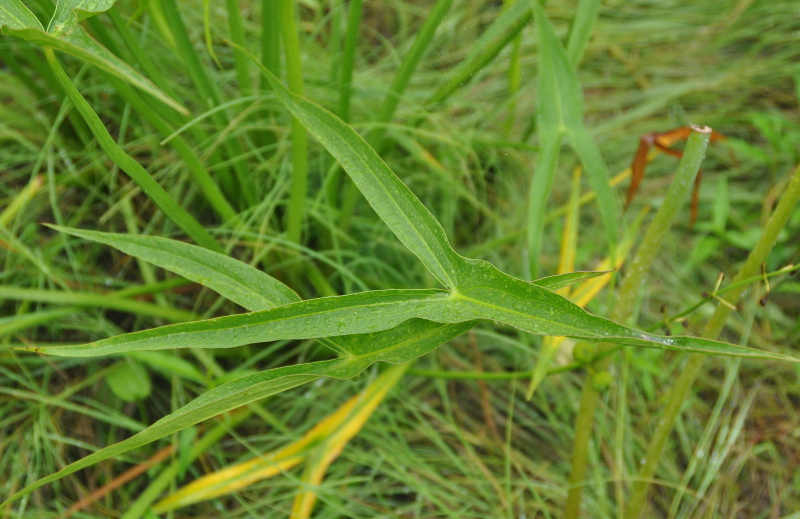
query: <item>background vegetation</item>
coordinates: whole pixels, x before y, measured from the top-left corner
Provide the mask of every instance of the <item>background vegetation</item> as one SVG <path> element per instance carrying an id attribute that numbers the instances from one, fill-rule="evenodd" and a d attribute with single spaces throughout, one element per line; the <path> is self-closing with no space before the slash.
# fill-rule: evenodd
<path id="1" fill-rule="evenodd" d="M 333 111 L 369 140 L 393 170 L 438 218 L 455 250 L 525 279 L 529 274 L 527 193 L 539 151 L 537 86 L 541 52 L 532 22 L 467 75 L 459 75 L 492 25 L 511 5 L 455 0 L 426 46 L 392 115 L 384 101 L 433 6 L 433 2 L 388 0 L 361 2 L 303 1 L 296 4 L 296 49 L 276 35 L 292 21 L 269 12 L 280 2 L 179 3 L 188 39 L 182 41 L 170 3 L 123 3 L 83 23 L 89 33 L 190 110 L 186 117 L 98 69 L 59 52 L 59 60 L 116 141 L 231 254 L 290 285 L 303 299 L 377 289 L 435 287 L 435 279 L 394 238 L 320 144 L 304 138 L 247 58 L 227 40 L 238 41 L 286 79 L 291 89 Z M 76 359 L 28 355 L 11 347 L 81 343 L 174 322 L 239 313 L 241 308 L 200 286 L 100 244 L 56 232 L 40 223 L 124 233 L 184 238 L 186 234 L 98 146 L 34 44 L 6 36 L 0 39 L 0 262 L 0 487 L 3 497 L 83 456 L 131 435 L 226 380 L 264 369 L 329 358 L 329 352 L 314 341 L 287 341 L 222 350 L 182 350 L 177 360 L 151 357 Z M 686 206 L 654 262 L 630 323 L 643 329 L 700 335 L 718 302 L 706 302 L 680 321 L 666 319 L 692 307 L 714 288 L 719 271 L 733 277 L 748 256 L 800 159 L 800 21 L 794 1 L 602 1 L 595 26 L 574 28 L 578 2 L 549 0 L 544 7 L 560 38 L 581 29 L 589 38 L 577 68 L 586 107 L 585 122 L 613 175 L 628 168 L 641 135 L 695 122 L 709 125 L 729 138 L 711 146 L 704 167 L 697 222 L 691 227 Z M 312 487 L 318 499 L 314 517 L 559 517 L 566 501 L 577 410 L 588 369 L 569 369 L 544 379 L 529 401 L 524 398 L 543 343 L 510 328 L 481 325 L 419 360 L 406 371 L 329 468 L 320 485 L 308 487 L 307 469 L 291 469 L 243 488 L 169 512 L 176 517 L 288 517 L 296 496 Z M 714 358 L 707 360 L 663 451 L 645 509 L 645 517 L 800 517 L 800 389 L 796 364 Z M 158 453 L 177 462 L 162 497 L 198 477 L 291 444 L 379 377 L 386 367 L 374 366 L 352 380 L 326 379 L 276 395 L 223 421 L 210 421 L 62 479 L 4 510 L 5 517 L 63 517 L 70 505 Z M 620 517 L 671 387 L 687 364 L 683 353 L 628 348 L 611 357 L 612 387 L 602 394 L 590 448 L 582 505 L 584 517 Z M 785 272 L 765 282 L 753 282 L 722 335 L 726 341 L 792 354 L 800 338 L 800 282 Z M 539 275 L 556 274 L 565 249 L 573 251 L 575 270 L 593 270 L 609 252 L 600 211 L 594 202 L 581 206 L 575 248 L 562 243 L 578 157 L 566 145 L 560 155 L 546 213 Z M 661 154 L 652 161 L 635 203 L 617 218 L 619 235 L 642 235 L 641 208 L 661 206 L 678 162 Z M 76 512 L 73 517 L 122 517 L 165 470 L 166 460 Z M 800 261 L 800 211 L 794 211 L 764 267 L 771 273 Z M 586 307 L 596 315 L 610 315 L 613 298 L 607 288 Z M 45 0 L 26 3 L 45 25 L 55 6 Z M 569 340 L 555 355 L 554 368 L 574 362 Z M 210 196 L 197 171 L 205 169 L 223 196 Z M 307 191 L 292 189 L 304 167 L 308 172 Z M 593 192 L 587 174 L 577 180 L 583 193 Z M 627 178 L 614 187 L 622 200 Z M 203 454 L 191 452 L 205 438 Z"/>

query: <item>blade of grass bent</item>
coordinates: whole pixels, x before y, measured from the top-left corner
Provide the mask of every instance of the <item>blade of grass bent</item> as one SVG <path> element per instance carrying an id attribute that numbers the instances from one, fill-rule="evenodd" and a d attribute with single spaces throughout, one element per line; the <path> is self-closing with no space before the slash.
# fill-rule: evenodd
<path id="1" fill-rule="evenodd" d="M 165 214 L 200 245 L 209 249 L 222 252 L 220 245 L 216 242 L 199 222 L 175 202 L 170 196 L 150 175 L 145 169 L 119 147 L 109 133 L 98 116 L 77 90 L 54 56 L 53 50 L 45 48 L 45 55 L 52 71 L 77 110 L 85 121 L 101 147 L 116 164 L 131 177 Z"/>

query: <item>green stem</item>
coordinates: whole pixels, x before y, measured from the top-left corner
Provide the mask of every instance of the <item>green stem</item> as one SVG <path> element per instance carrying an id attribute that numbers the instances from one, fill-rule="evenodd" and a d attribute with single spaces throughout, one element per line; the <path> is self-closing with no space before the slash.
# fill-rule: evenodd
<path id="1" fill-rule="evenodd" d="M 79 113 L 102 148 L 116 165 L 128 174 L 170 219 L 190 236 L 198 244 L 209 249 L 222 253 L 222 249 L 201 224 L 175 202 L 170 196 L 152 177 L 144 168 L 118 146 L 94 111 L 77 90 L 57 61 L 52 49 L 45 47 L 45 55 L 51 69 L 59 83 Z"/>
<path id="2" fill-rule="evenodd" d="M 296 118 L 292 117 L 292 179 L 289 204 L 287 215 L 287 235 L 290 242 L 300 243 L 308 180 L 307 153 L 307 134 L 305 128 Z M 279 18 L 285 53 L 289 91 L 300 96 L 304 95 L 300 50 L 293 0 L 280 0 L 279 7 Z"/>
<path id="3" fill-rule="evenodd" d="M 238 0 L 226 0 L 226 5 L 228 17 L 231 41 L 240 47 L 245 47 L 245 42 L 243 26 Z M 241 97 L 245 97 L 251 94 L 251 87 L 249 71 L 249 60 L 245 54 L 238 48 L 234 46 L 234 58 L 238 84 Z"/>
<path id="4" fill-rule="evenodd" d="M 349 122 L 350 114 L 350 103 L 352 92 L 352 79 L 355 59 L 356 49 L 363 10 L 363 0 L 351 0 L 348 9 L 348 16 L 347 27 L 344 50 L 342 58 L 339 80 L 339 92 L 338 115 L 344 122 Z"/>
<path id="5" fill-rule="evenodd" d="M 634 484 L 625 514 L 626 519 L 634 519 L 641 516 L 650 482 L 660 460 L 662 451 L 667 442 L 681 408 L 691 390 L 693 383 L 700 374 L 705 356 L 692 353 L 689 360 L 669 394 L 668 402 L 648 449 L 639 476 Z M 800 198 L 800 165 L 790 180 L 782 198 L 765 226 L 760 238 L 741 269 L 733 280 L 734 284 L 756 275 L 776 242 L 780 233 L 784 228 Z M 719 305 L 703 333 L 703 338 L 716 339 L 722 330 L 732 310 L 724 305 Z M 742 285 L 728 293 L 728 299 L 733 303 L 738 302 L 747 285 Z"/>
<path id="6" fill-rule="evenodd" d="M 280 28 L 278 3 L 274 0 L 262 0 L 261 52 L 261 63 L 276 76 L 280 77 L 280 47 L 281 43 L 280 38 Z M 260 87 L 262 91 L 266 91 L 270 90 L 269 84 L 263 76 L 260 76 Z"/>
<path id="7" fill-rule="evenodd" d="M 184 23 L 175 0 L 163 0 L 162 4 L 165 17 L 170 27 L 172 36 L 175 40 L 179 54 L 194 84 L 201 96 L 204 105 L 212 109 L 219 106 L 221 96 L 215 82 L 209 78 L 190 39 Z M 245 154 L 238 140 L 234 139 L 229 139 L 224 142 L 223 147 L 228 158 L 233 161 L 232 165 L 238 186 L 235 187 L 229 173 L 224 173 L 223 184 L 229 192 L 228 195 L 234 200 L 241 199 L 248 208 L 256 204 L 255 191 L 251 186 L 250 175 L 243 162 L 235 159 Z M 222 128 L 227 128 L 230 124 L 227 115 L 221 111 L 213 111 L 212 119 L 216 125 Z"/>
<path id="8" fill-rule="evenodd" d="M 662 205 L 650 225 L 621 285 L 618 299 L 611 313 L 610 319 L 616 322 L 624 322 L 629 319 L 636 303 L 639 291 L 669 231 L 688 195 L 705 154 L 711 132 L 710 128 L 693 127 L 695 131 L 690 136 L 682 159 Z M 571 471 L 569 478 L 570 485 L 565 507 L 564 519 L 577 519 L 579 515 L 583 488 L 587 472 L 591 433 L 600 393 L 588 379 L 584 384 L 575 427 L 576 433 L 572 450 Z M 605 342 L 599 346 L 598 353 L 602 356 L 591 365 L 595 372 L 606 372 L 612 357 L 603 354 L 616 346 Z"/>

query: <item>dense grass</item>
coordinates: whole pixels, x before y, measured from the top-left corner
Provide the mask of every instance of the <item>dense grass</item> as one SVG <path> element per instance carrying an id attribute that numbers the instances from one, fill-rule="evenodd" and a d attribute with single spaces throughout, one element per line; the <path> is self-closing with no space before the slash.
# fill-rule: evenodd
<path id="1" fill-rule="evenodd" d="M 203 2 L 152 2 L 141 14 L 126 2 L 83 24 L 96 38 L 191 112 L 187 117 L 119 80 L 58 51 L 54 55 L 110 134 L 111 144 L 100 146 L 46 63 L 41 47 L 7 35 L 0 39 L 0 140 L 0 475 L 2 498 L 100 448 L 121 441 L 226 380 L 261 370 L 330 358 L 330 352 L 313 341 L 284 341 L 221 350 L 181 349 L 175 356 L 78 359 L 30 355 L 10 348 L 82 343 L 170 323 L 240 313 L 240 307 L 202 287 L 108 247 L 53 231 L 41 223 L 104 231 L 181 238 L 216 247 L 291 286 L 303 299 L 379 289 L 437 287 L 435 278 L 396 240 L 323 147 L 292 120 L 235 41 L 252 53 L 280 49 L 259 59 L 297 92 L 334 112 L 359 132 L 438 219 L 455 251 L 492 262 L 505 272 L 524 278 L 531 274 L 528 191 L 541 150 L 538 34 L 532 22 L 466 77 L 457 75 L 479 39 L 507 7 L 495 2 L 438 2 L 442 25 L 434 27 L 431 1 L 362 2 L 336 0 L 300 3 L 295 20 L 280 3 L 282 18 L 260 16 L 276 6 L 269 1 L 209 3 L 205 16 Z M 615 317 L 643 330 L 701 335 L 719 302 L 696 305 L 725 271 L 720 298 L 751 252 L 800 159 L 800 22 L 793 2 L 603 2 L 592 30 L 581 58 L 570 32 L 579 2 L 549 0 L 545 8 L 577 69 L 586 107 L 585 122 L 612 175 L 628 167 L 641 134 L 693 123 L 707 124 L 730 138 L 708 147 L 698 222 L 690 229 L 688 206 L 679 213 L 629 311 Z M 553 371 L 526 402 L 529 375 L 538 363 L 543 341 L 507 327 L 482 324 L 416 362 L 316 485 L 316 517 L 560 517 L 566 507 L 576 420 L 582 388 L 594 381 L 593 368 L 560 369 L 573 362 L 570 340 L 553 358 Z M 800 508 L 798 370 L 790 363 L 712 357 L 703 364 L 659 460 L 642 517 L 789 517 Z M 161 496 L 205 474 L 248 460 L 296 440 L 386 370 L 375 365 L 353 380 L 324 379 L 251 405 L 227 421 L 211 421 L 78 472 L 35 492 L 7 509 L 7 517 L 63 517 L 70 505 L 169 445 L 177 465 Z M 691 362 L 684 353 L 626 348 L 606 358 L 613 382 L 598 401 L 581 504 L 584 517 L 622 517 L 671 387 Z M 770 294 L 757 274 L 720 336 L 730 342 L 794 355 L 800 339 L 800 284 L 786 272 L 769 277 Z M 296 495 L 308 490 L 304 468 L 296 468 L 228 495 L 175 510 L 174 517 L 288 517 Z M 561 147 L 544 216 L 538 276 L 558 272 L 573 167 L 581 162 L 569 145 Z M 661 154 L 651 164 L 633 207 L 616 213 L 617 235 L 636 235 L 635 252 L 655 210 L 639 223 L 642 207 L 660 208 L 679 162 Z M 591 271 L 610 250 L 599 206 L 592 201 L 580 209 L 573 269 Z M 162 463 L 77 512 L 73 517 L 121 517 L 164 468 Z M 765 263 L 767 274 L 800 261 L 800 211 L 794 210 Z M 114 145 L 125 151 L 165 190 L 164 196 L 143 193 L 113 158 Z M 595 315 L 615 315 L 614 295 L 627 271 L 588 305 Z M 45 25 L 54 6 L 43 0 L 28 4 Z M 202 225 L 198 228 L 172 211 L 167 196 Z M 189 463 L 195 439 L 205 437 L 208 449 Z M 584 194 L 594 185 L 586 173 L 580 180 Z M 672 318 L 688 308 L 685 324 Z M 409 55 L 421 61 L 400 68 Z"/>

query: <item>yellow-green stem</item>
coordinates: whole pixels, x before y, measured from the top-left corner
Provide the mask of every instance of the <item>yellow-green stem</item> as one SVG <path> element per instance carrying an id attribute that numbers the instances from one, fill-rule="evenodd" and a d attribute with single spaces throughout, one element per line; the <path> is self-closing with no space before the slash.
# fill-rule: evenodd
<path id="1" fill-rule="evenodd" d="M 307 136 L 305 128 L 296 118 L 292 117 L 292 179 L 289 204 L 287 215 L 287 233 L 289 241 L 300 244 L 307 185 Z M 293 0 L 281 0 L 279 6 L 279 18 L 285 53 L 289 91 L 300 96 L 304 94 L 300 51 L 294 5 Z"/>
<path id="2" fill-rule="evenodd" d="M 640 518 L 650 484 L 649 482 L 654 473 L 681 407 L 691 389 L 693 383 L 701 371 L 705 355 L 692 354 L 678 379 L 670 392 L 668 402 L 649 447 L 640 474 L 633 486 L 630 500 L 626 508 L 625 518 L 630 519 Z M 775 244 L 779 234 L 785 226 L 800 198 L 800 165 L 790 180 L 781 200 L 766 224 L 759 240 L 741 269 L 732 282 L 736 283 L 757 275 L 762 264 Z M 722 330 L 732 310 L 720 303 L 703 333 L 703 338 L 716 339 Z M 742 286 L 728 293 L 728 301 L 737 302 L 747 287 Z"/>
<path id="3" fill-rule="evenodd" d="M 624 322 L 630 318 L 641 286 L 669 230 L 688 195 L 705 154 L 711 132 L 710 128 L 693 127 L 694 131 L 688 140 L 685 152 L 673 181 L 665 197 L 664 202 L 649 227 L 624 280 L 620 288 L 619 296 L 610 318 L 617 322 Z M 588 379 L 584 384 L 576 423 L 569 481 L 570 486 L 565 507 L 564 519 L 575 519 L 579 517 L 583 486 L 586 478 L 589 455 L 589 447 L 595 413 L 600 393 Z M 611 356 L 602 356 L 591 365 L 595 372 L 605 372 L 611 360 Z M 609 343 L 599 345 L 598 352 L 601 355 L 615 346 Z"/>

